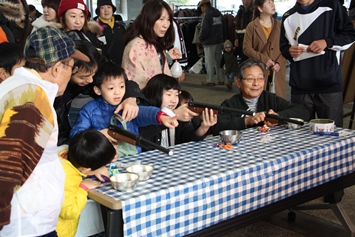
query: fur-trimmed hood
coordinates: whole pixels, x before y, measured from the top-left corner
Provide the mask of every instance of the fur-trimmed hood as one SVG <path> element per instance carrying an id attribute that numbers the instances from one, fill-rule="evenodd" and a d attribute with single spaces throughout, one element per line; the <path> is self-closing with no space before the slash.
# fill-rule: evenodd
<path id="1" fill-rule="evenodd" d="M 25 12 L 23 8 L 20 4 L 17 4 L 9 2 L 0 2 L 0 12 L 2 12 L 2 14 L 0 14 L 0 22 L 2 23 L 6 22 L 6 20 L 17 22 L 23 21 L 25 18 Z"/>
<path id="2" fill-rule="evenodd" d="M 103 33 L 103 31 L 98 22 L 91 20 L 92 21 L 88 21 L 88 30 L 92 33 L 98 36 L 101 36 Z"/>
<path id="3" fill-rule="evenodd" d="M 59 23 L 53 22 L 49 22 L 45 20 L 43 15 L 42 15 L 33 22 L 32 21 L 32 25 L 33 27 L 32 32 L 39 28 L 49 26 L 60 29 L 62 29 L 62 25 Z"/>

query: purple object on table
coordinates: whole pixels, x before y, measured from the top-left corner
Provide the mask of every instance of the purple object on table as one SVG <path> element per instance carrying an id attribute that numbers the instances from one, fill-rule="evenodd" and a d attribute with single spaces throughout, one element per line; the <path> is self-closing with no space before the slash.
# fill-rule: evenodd
<path id="1" fill-rule="evenodd" d="M 102 175 L 101 176 L 104 180 L 104 182 L 110 182 L 110 178 L 106 176 Z"/>

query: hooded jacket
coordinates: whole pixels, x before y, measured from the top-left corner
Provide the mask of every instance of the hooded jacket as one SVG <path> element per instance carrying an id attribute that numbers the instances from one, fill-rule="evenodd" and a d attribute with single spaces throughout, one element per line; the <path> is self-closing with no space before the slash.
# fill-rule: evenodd
<path id="1" fill-rule="evenodd" d="M 25 14 L 24 10 L 20 6 L 20 4 L 17 4 L 9 2 L 0 2 L 0 43 L 3 42 L 8 42 L 13 43 L 15 42 L 14 37 L 12 33 L 12 28 L 14 28 L 15 24 L 15 22 L 20 22 L 24 20 L 25 18 Z"/>
<path id="2" fill-rule="evenodd" d="M 32 32 L 33 32 L 39 28 L 43 27 L 50 26 L 60 29 L 62 29 L 62 25 L 59 23 L 46 21 L 44 18 L 44 15 L 42 15 L 33 22 L 32 23 L 33 29 L 32 27 Z"/>
<path id="3" fill-rule="evenodd" d="M 98 36 L 102 35 L 102 30 L 101 28 L 96 21 L 90 21 L 87 23 L 88 29 L 84 34 L 84 31 L 82 30 L 74 30 L 66 31 L 65 33 L 73 40 L 84 40 L 88 41 L 94 45 L 95 47 L 99 48 L 103 45 L 102 44 L 97 38 Z"/>

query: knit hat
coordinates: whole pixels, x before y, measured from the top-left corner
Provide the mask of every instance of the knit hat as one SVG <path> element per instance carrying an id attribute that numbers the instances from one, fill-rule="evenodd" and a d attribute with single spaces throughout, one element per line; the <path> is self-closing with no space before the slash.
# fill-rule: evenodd
<path id="1" fill-rule="evenodd" d="M 88 10 L 87 6 L 84 2 L 83 0 L 61 0 L 58 9 L 58 16 L 61 17 L 67 10 L 72 9 L 79 9 L 83 11 L 86 17 L 88 16 Z"/>
<path id="2" fill-rule="evenodd" d="M 230 40 L 226 40 L 224 43 L 224 48 L 232 48 L 232 44 Z"/>
<path id="3" fill-rule="evenodd" d="M 75 58 L 89 63 L 89 58 L 78 50 L 76 50 L 74 41 L 70 39 L 67 35 L 60 30 L 53 27 L 48 26 L 39 28 L 33 32 L 27 37 L 26 42 L 24 48 L 24 56 L 27 61 L 42 64 L 42 65 L 54 63 L 69 58 Z M 27 56 L 29 50 L 34 50 L 35 56 Z"/>
<path id="4" fill-rule="evenodd" d="M 113 13 L 117 12 L 116 11 L 116 7 L 112 4 L 111 0 L 98 0 L 97 3 L 97 7 L 95 11 L 96 15 L 99 15 L 99 10 L 101 6 L 108 5 L 112 6 L 113 10 Z"/>
<path id="5" fill-rule="evenodd" d="M 210 0 L 202 0 L 198 3 L 198 7 L 200 7 L 205 4 L 208 3 L 210 3 Z"/>

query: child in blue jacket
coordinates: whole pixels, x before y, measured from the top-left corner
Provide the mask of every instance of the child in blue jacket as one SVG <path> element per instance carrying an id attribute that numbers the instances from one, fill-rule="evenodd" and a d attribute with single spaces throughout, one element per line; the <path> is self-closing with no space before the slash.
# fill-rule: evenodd
<path id="1" fill-rule="evenodd" d="M 108 134 L 108 128 L 111 122 L 112 123 L 133 133 L 139 134 L 139 127 L 163 124 L 170 128 L 177 127 L 178 123 L 175 117 L 170 117 L 160 110 L 160 108 L 149 106 L 139 106 L 139 112 L 136 118 L 128 122 L 120 122 L 113 117 L 115 109 L 121 102 L 126 90 L 125 85 L 126 85 L 127 77 L 123 69 L 112 62 L 106 62 L 101 64 L 94 78 L 94 91 L 99 97 L 94 100 L 89 102 L 80 110 L 78 118 L 70 133 L 71 138 L 79 132 L 88 129 L 93 129 L 98 130 L 104 134 L 111 142 L 116 143 L 118 142 Z M 141 152 L 141 148 L 130 145 L 123 142 L 120 142 L 118 146 L 119 157 L 134 154 Z M 114 118 L 113 121 L 110 120 Z"/>

